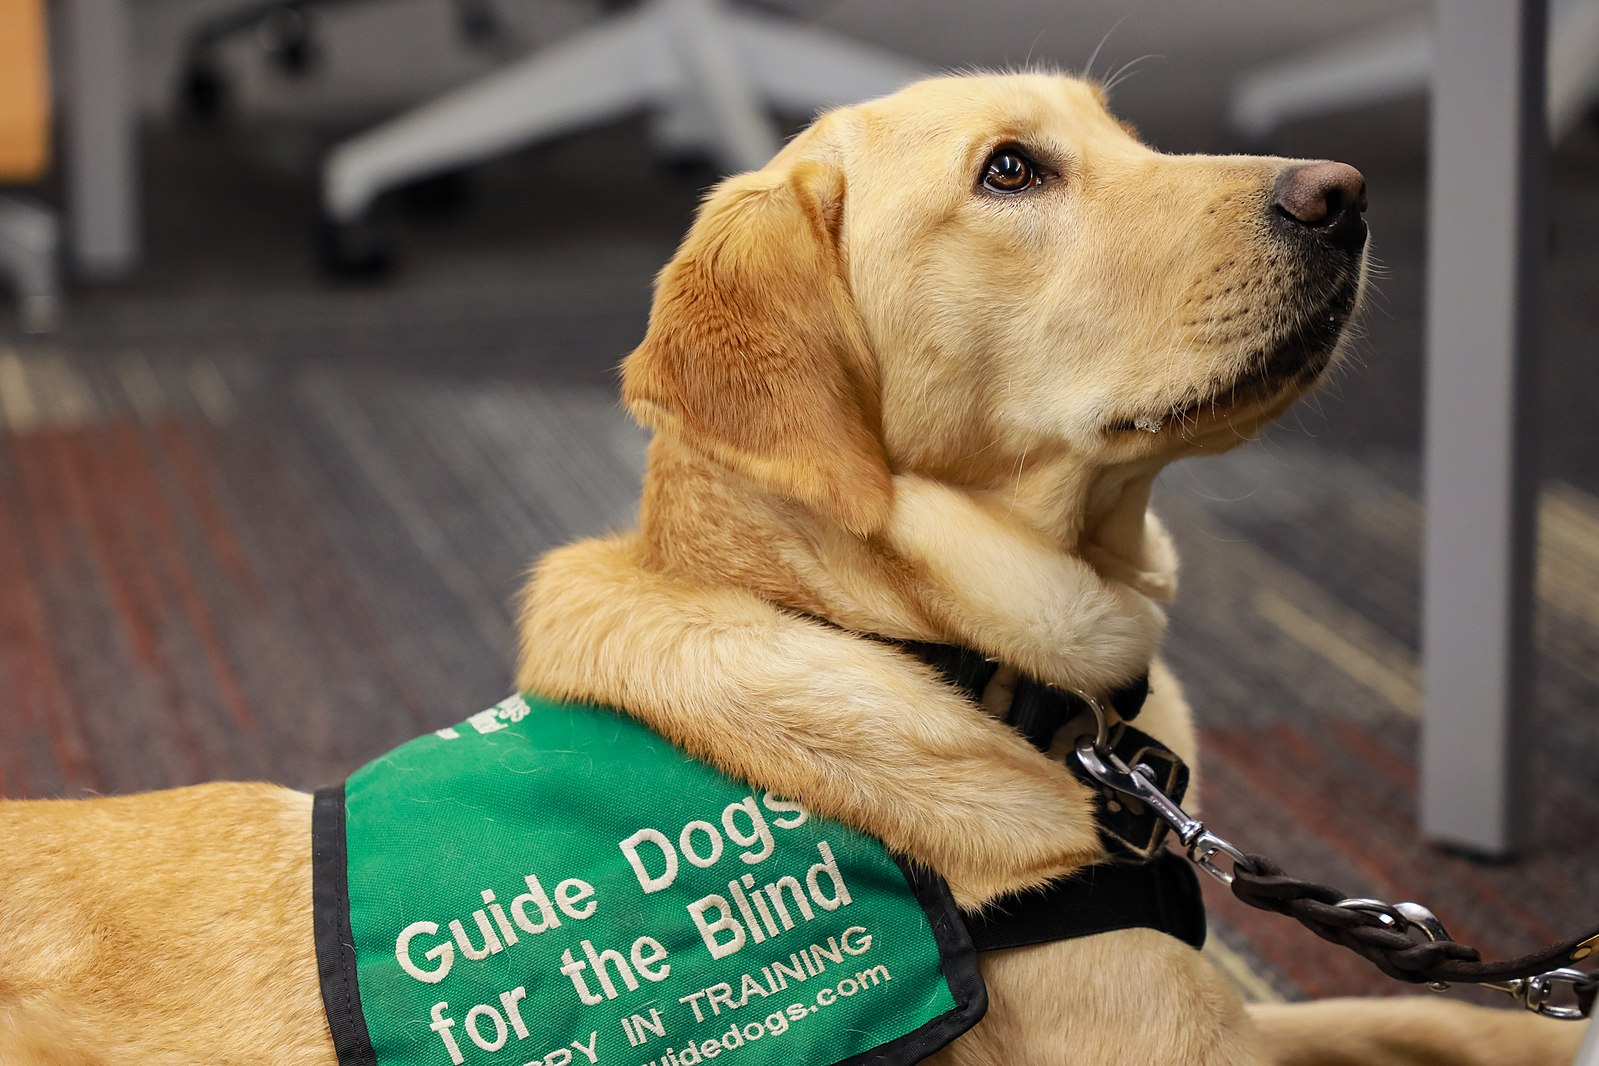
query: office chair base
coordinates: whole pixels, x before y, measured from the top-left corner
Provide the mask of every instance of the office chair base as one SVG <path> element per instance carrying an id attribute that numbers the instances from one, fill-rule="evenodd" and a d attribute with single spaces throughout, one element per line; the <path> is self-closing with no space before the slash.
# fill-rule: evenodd
<path id="1" fill-rule="evenodd" d="M 890 92 L 918 75 L 916 64 L 815 27 L 744 8 L 729 0 L 646 0 L 636 8 L 612 16 L 548 48 L 341 143 L 330 152 L 323 170 L 322 208 L 330 219 L 355 219 L 381 195 L 428 174 L 469 165 L 634 113 L 652 115 L 652 130 L 672 154 L 683 148 L 713 157 L 722 173 L 759 168 L 782 145 L 771 111 L 800 115 Z"/>

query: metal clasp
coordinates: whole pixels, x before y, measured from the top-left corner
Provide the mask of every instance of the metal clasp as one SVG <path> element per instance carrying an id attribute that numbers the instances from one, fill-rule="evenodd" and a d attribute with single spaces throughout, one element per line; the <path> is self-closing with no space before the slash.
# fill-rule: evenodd
<path id="1" fill-rule="evenodd" d="M 1337 902 L 1336 906 L 1347 909 L 1363 911 L 1377 915 L 1380 921 L 1401 933 L 1406 933 L 1412 928 L 1420 930 L 1430 943 L 1450 939 L 1449 933 L 1441 921 L 1428 907 L 1412 902 L 1403 902 L 1391 904 L 1385 901 L 1367 898 L 1348 898 Z M 1435 992 L 1444 992 L 1450 988 L 1448 982 L 1436 981 L 1428 983 L 1428 988 Z"/>
<path id="2" fill-rule="evenodd" d="M 1428 907 L 1412 902 L 1389 903 L 1381 900 L 1366 898 L 1347 898 L 1337 902 L 1336 906 L 1346 909 L 1363 911 L 1376 914 L 1382 922 L 1400 932 L 1405 932 L 1412 928 L 1419 929 L 1429 942 L 1435 942 L 1450 939 L 1449 933 L 1441 921 Z"/>
<path id="3" fill-rule="evenodd" d="M 1147 805 L 1176 835 L 1187 850 L 1188 856 L 1200 869 L 1224 884 L 1231 884 L 1239 867 L 1248 868 L 1248 858 L 1229 842 L 1207 830 L 1203 823 L 1186 812 L 1157 786 L 1151 769 L 1141 764 L 1132 768 L 1101 742 L 1107 731 L 1101 727 L 1098 737 L 1083 736 L 1077 742 L 1075 752 L 1078 761 L 1092 778 L 1105 787 Z M 1102 726 L 1106 719 L 1097 704 L 1090 702 Z M 1228 866 L 1219 865 L 1216 860 L 1219 855 L 1230 861 Z"/>
<path id="4" fill-rule="evenodd" d="M 1253 867 L 1247 856 L 1225 839 L 1201 827 L 1201 832 L 1191 841 L 1183 841 L 1187 846 L 1189 859 L 1202 870 L 1223 884 L 1232 884 L 1239 869 L 1249 870 Z M 1214 861 L 1218 855 L 1224 855 L 1231 865 L 1223 868 Z"/>
<path id="5" fill-rule="evenodd" d="M 1593 980 L 1593 975 L 1580 970 L 1569 968 L 1558 968 L 1526 979 L 1515 979 L 1501 983 L 1482 982 L 1483 986 L 1507 993 L 1525 1009 L 1545 1017 L 1564 1020 L 1583 1020 L 1586 1016 L 1579 1005 L 1561 1006 L 1551 1005 L 1555 985 L 1562 983 L 1574 989 Z"/>

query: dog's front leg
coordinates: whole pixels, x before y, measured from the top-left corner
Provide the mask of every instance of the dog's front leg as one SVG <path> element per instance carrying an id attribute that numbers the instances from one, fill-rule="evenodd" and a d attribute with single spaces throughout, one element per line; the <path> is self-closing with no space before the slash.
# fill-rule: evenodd
<path id="1" fill-rule="evenodd" d="M 918 568 L 928 587 L 922 592 L 927 609 L 936 612 L 960 642 L 979 648 L 1034 676 L 1068 688 L 1101 694 L 1148 670 L 1165 630 L 1165 614 L 1156 601 L 1129 583 L 1100 573 L 1086 560 L 1012 517 L 1009 500 L 983 498 L 926 478 L 900 474 L 894 480 L 894 504 L 885 535 L 895 551 Z M 1150 526 L 1166 545 L 1172 571 L 1176 561 L 1157 523 Z"/>
<path id="2" fill-rule="evenodd" d="M 968 907 L 1090 864 L 1100 856 L 1088 791 L 1069 774 L 955 693 L 934 672 L 891 649 L 784 611 L 742 590 L 691 585 L 647 570 L 636 537 L 582 542 L 545 556 L 530 586 L 522 617 L 521 687 L 559 699 L 597 701 L 622 707 L 689 752 L 733 775 L 802 800 L 820 813 L 864 830 L 946 877 L 958 902 Z"/>
<path id="3" fill-rule="evenodd" d="M 1275 1063 L 1290 1066 L 1562 1066 L 1574 1061 L 1587 1025 L 1543 1018 L 1521 1010 L 1486 1008 L 1448 1000 L 1413 995 L 1376 999 L 1339 999 L 1297 1004 L 1255 1006 L 1250 1011 Z"/>
<path id="4" fill-rule="evenodd" d="M 1107 1066 L 1138 1063 L 1180 1063 L 1186 1066 L 1263 1066 L 1270 1061 L 1237 993 L 1200 953 L 1154 930 L 1129 930 L 985 955 L 981 962 L 990 997 L 990 1010 L 982 1023 L 930 1061 L 937 1066 Z"/>

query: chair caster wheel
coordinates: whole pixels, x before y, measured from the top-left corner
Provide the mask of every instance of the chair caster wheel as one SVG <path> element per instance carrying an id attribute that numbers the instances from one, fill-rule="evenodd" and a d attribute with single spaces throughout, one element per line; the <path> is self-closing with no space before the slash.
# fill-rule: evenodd
<path id="1" fill-rule="evenodd" d="M 398 200 L 408 216 L 431 220 L 451 217 L 462 213 L 471 201 L 474 191 L 471 174 L 463 169 L 443 171 L 410 183 L 396 190 Z"/>
<path id="2" fill-rule="evenodd" d="M 271 14 L 262 28 L 267 54 L 283 74 L 295 77 L 304 77 L 314 69 L 321 59 L 321 52 L 313 35 L 312 12 L 304 8 L 284 7 Z"/>
<path id="3" fill-rule="evenodd" d="M 681 179 L 690 178 L 703 181 L 708 178 L 713 181 L 722 176 L 712 155 L 707 151 L 684 147 L 674 148 L 657 148 L 652 157 L 653 164 L 657 172 L 669 179 Z"/>
<path id="4" fill-rule="evenodd" d="M 316 248 L 319 265 L 329 276 L 356 281 L 376 280 L 392 274 L 398 261 L 394 228 L 390 221 L 369 212 L 353 220 L 343 221 L 324 217 L 319 220 L 316 237 Z"/>
<path id="5" fill-rule="evenodd" d="M 222 117 L 230 103 L 231 91 L 230 83 L 218 66 L 208 59 L 192 59 L 185 68 L 178 87 L 179 105 L 182 116 L 194 125 L 207 126 L 216 124 Z"/>

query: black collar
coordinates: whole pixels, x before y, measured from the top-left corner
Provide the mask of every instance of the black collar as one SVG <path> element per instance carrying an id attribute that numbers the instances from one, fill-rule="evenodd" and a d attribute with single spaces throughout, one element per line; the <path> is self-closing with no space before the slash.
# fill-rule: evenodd
<path id="1" fill-rule="evenodd" d="M 1092 714 L 1089 704 L 1080 694 L 1051 685 L 1026 674 L 1018 674 L 1013 690 L 1011 705 L 1003 720 L 1041 751 L 1048 751 L 1058 730 L 1073 718 Z M 983 704 L 985 691 L 1000 667 L 998 662 L 973 649 L 956 645 L 925 642 L 901 642 L 900 647 L 940 671 L 949 683 L 962 690 L 971 701 Z M 1137 717 L 1149 692 L 1147 672 L 1109 694 L 1105 701 L 1122 722 L 1131 722 Z"/>
<path id="2" fill-rule="evenodd" d="M 1110 861 L 1087 868 L 1041 889 L 1001 898 L 966 923 L 979 951 L 999 950 L 1138 927 L 1154 928 L 1198 948 L 1205 941 L 1205 916 L 1197 878 L 1184 858 L 1161 847 L 1167 825 L 1140 804 L 1102 790 L 1069 755 L 1065 762 L 1077 777 L 1095 789 L 1100 836 Z M 1111 730 L 1110 747 L 1129 766 L 1147 766 L 1164 792 L 1180 802 L 1188 781 L 1188 768 L 1167 747 L 1127 723 L 1137 717 L 1150 690 L 1147 673 L 1104 697 L 1121 722 Z M 1049 752 L 1059 730 L 1068 722 L 1085 714 L 1091 728 L 1093 710 L 1082 696 L 1019 673 L 1005 721 L 1042 751 Z M 980 704 L 1000 665 L 972 648 L 924 642 L 898 642 L 904 651 L 931 665 L 975 703 Z"/>

